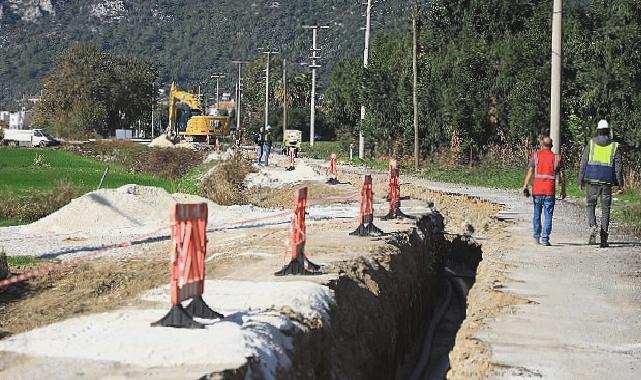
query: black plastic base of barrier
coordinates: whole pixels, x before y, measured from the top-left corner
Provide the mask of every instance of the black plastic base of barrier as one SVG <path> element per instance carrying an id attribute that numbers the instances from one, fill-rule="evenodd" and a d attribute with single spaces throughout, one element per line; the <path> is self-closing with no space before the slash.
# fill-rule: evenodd
<path id="1" fill-rule="evenodd" d="M 295 169 L 295 167 L 293 166 L 289 166 L 291 167 L 288 167 L 284 170 L 289 171 L 294 171 Z"/>
<path id="2" fill-rule="evenodd" d="M 340 181 L 336 178 L 329 178 L 327 182 L 326 183 L 330 185 L 339 185 L 340 183 Z"/>
<path id="3" fill-rule="evenodd" d="M 220 319 L 224 318 L 224 315 L 214 311 L 207 305 L 201 296 L 195 296 L 189 304 L 184 310 L 193 317 L 208 319 Z"/>
<path id="4" fill-rule="evenodd" d="M 294 275 L 311 275 L 315 274 L 315 273 L 305 268 L 305 262 L 307 263 L 307 267 L 315 271 L 319 271 L 321 267 L 317 265 L 306 259 L 297 259 L 291 261 L 288 265 L 284 266 L 280 271 L 273 273 L 277 276 Z"/>
<path id="5" fill-rule="evenodd" d="M 186 311 L 184 309 L 179 303 L 178 305 L 173 305 L 170 310 L 163 318 L 156 322 L 151 323 L 151 327 L 168 327 L 179 328 L 198 329 L 202 329 L 206 327 L 202 324 L 192 319 L 194 318 Z"/>
<path id="6" fill-rule="evenodd" d="M 399 209 L 401 208 L 396 208 L 393 212 L 391 211 L 386 215 L 381 218 L 382 220 L 403 219 L 418 219 L 414 216 L 411 216 L 404 213 Z"/>
<path id="7" fill-rule="evenodd" d="M 384 235 L 384 232 L 373 224 L 374 223 L 368 223 L 367 225 L 363 224 L 359 225 L 359 226 L 354 232 L 350 233 L 350 235 L 355 236 L 367 237 L 368 236 L 380 236 Z"/>

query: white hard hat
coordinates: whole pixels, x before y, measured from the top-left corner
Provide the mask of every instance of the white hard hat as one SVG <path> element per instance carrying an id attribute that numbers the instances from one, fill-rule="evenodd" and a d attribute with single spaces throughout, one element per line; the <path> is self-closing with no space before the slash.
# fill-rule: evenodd
<path id="1" fill-rule="evenodd" d="M 609 129 L 609 123 L 605 120 L 600 120 L 598 123 L 597 130 L 600 130 Z"/>
<path id="2" fill-rule="evenodd" d="M 266 130 L 270 130 L 271 128 L 272 127 L 268 125 L 266 128 Z"/>

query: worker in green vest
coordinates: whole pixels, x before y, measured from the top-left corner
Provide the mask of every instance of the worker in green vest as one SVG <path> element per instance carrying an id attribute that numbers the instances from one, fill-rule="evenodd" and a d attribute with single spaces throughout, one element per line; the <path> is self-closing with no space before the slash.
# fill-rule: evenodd
<path id="1" fill-rule="evenodd" d="M 624 189 L 624 183 L 622 163 L 622 156 L 618 143 L 612 141 L 610 126 L 606 120 L 601 120 L 598 124 L 596 137 L 584 148 L 579 176 L 579 184 L 582 190 L 587 184 L 586 208 L 587 218 L 590 230 L 589 240 L 588 244 L 596 245 L 596 234 L 600 232 L 600 248 L 608 248 L 608 241 L 610 217 L 610 211 L 612 200 L 612 190 L 615 185 L 619 187 L 619 195 Z M 595 211 L 597 202 L 600 197 L 602 212 L 600 231 L 597 226 Z"/>

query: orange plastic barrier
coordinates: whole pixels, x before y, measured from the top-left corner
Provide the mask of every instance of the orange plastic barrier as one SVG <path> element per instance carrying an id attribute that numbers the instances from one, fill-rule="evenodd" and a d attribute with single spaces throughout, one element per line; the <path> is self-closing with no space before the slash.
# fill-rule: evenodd
<path id="1" fill-rule="evenodd" d="M 295 170 L 295 157 L 296 149 L 290 147 L 288 150 L 288 167 L 285 169 L 289 171 Z"/>
<path id="2" fill-rule="evenodd" d="M 221 153 L 221 146 L 220 142 L 218 138 L 216 138 L 215 145 L 215 149 L 217 153 Z"/>
<path id="3" fill-rule="evenodd" d="M 401 205 L 400 182 L 400 171 L 396 159 L 391 159 L 388 168 L 388 178 L 389 182 L 387 199 L 389 203 L 389 213 L 381 219 L 388 220 L 386 219 L 409 218 L 414 218 L 403 213 L 400 209 Z"/>
<path id="4" fill-rule="evenodd" d="M 291 255 L 291 261 L 274 275 L 299 275 L 312 274 L 311 270 L 316 271 L 320 270 L 320 266 L 310 262 L 305 254 L 306 232 L 305 218 L 307 202 L 308 188 L 304 187 L 296 191 L 294 197 L 294 201 L 293 214 L 289 234 L 289 248 Z"/>
<path id="5" fill-rule="evenodd" d="M 334 185 L 339 184 L 339 182 L 337 176 L 337 158 L 336 154 L 332 154 L 330 157 L 328 173 L 329 173 L 329 179 L 326 183 Z"/>
<path id="6" fill-rule="evenodd" d="M 204 285 L 206 273 L 205 268 L 205 259 L 207 248 L 207 242 L 206 231 L 208 219 L 208 207 L 206 203 L 200 204 L 176 204 L 171 213 L 171 228 L 172 240 L 170 293 L 171 291 L 171 308 L 167 315 L 160 320 L 151 324 L 154 327 L 204 328 L 204 325 L 194 320 L 194 317 L 210 319 L 223 318 L 223 315 L 212 310 L 203 300 Z M 192 299 L 191 303 L 184 309 L 181 302 Z"/>
<path id="7" fill-rule="evenodd" d="M 383 231 L 376 227 L 373 223 L 374 219 L 373 196 L 373 188 L 371 175 L 365 175 L 364 181 L 361 192 L 360 211 L 360 226 L 353 232 L 349 235 L 360 236 L 366 236 L 379 235 L 383 234 Z"/>

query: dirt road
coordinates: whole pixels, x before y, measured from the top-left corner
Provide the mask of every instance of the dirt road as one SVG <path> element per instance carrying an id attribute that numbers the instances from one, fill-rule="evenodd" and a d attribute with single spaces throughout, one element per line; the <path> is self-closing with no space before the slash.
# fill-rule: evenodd
<path id="1" fill-rule="evenodd" d="M 537 245 L 531 237 L 531 207 L 529 201 L 514 192 L 413 181 L 433 189 L 477 196 L 506 206 L 502 214 L 513 221 L 502 239 L 484 242 L 484 256 L 475 287 L 468 301 L 468 318 L 458 335 L 456 348 L 450 356 L 453 368 L 447 379 L 497 378 L 502 379 L 534 378 L 557 379 L 638 379 L 641 372 L 641 244 L 630 237 L 613 234 L 611 248 L 605 250 L 586 245 L 586 231 L 582 206 L 569 202 L 557 202 L 551 248 Z"/>

